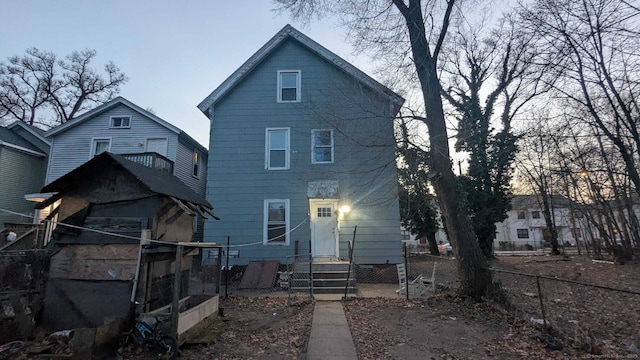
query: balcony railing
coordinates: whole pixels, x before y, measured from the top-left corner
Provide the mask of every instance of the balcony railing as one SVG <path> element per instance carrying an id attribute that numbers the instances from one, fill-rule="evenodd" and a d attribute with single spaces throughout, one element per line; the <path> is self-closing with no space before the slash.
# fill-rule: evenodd
<path id="1" fill-rule="evenodd" d="M 125 154 L 120 155 L 129 160 L 152 168 L 161 171 L 167 172 L 173 175 L 174 162 L 163 156 L 157 153 L 153 152 L 143 152 L 145 153 Z"/>

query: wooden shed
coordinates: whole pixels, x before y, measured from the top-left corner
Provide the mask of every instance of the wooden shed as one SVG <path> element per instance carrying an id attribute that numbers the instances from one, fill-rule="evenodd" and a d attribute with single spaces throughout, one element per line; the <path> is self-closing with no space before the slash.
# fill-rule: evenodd
<path id="1" fill-rule="evenodd" d="M 131 315 L 133 300 L 144 302 L 146 311 L 172 304 L 174 278 L 179 274 L 186 280 L 179 287 L 181 298 L 188 296 L 190 272 L 199 270 L 198 250 L 187 251 L 176 262 L 176 247 L 171 244 L 191 242 L 194 231 L 194 216 L 217 217 L 211 212 L 212 206 L 173 175 L 161 172 L 110 153 L 103 153 L 43 188 L 42 192 L 56 192 L 54 199 L 62 200 L 57 211 L 59 221 L 48 246 L 51 252 L 49 278 L 45 295 L 43 321 L 45 326 L 55 330 L 100 326 L 108 319 Z M 209 295 L 214 296 L 217 291 L 209 287 Z M 199 286 L 199 292 L 207 287 Z"/>

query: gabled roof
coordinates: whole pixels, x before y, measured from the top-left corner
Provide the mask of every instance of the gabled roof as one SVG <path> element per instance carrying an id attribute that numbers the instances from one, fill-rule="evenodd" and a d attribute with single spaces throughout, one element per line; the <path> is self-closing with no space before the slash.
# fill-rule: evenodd
<path id="1" fill-rule="evenodd" d="M 197 147 L 202 151 L 206 153 L 207 149 L 200 144 L 183 131 L 177 127 L 162 119 L 156 115 L 146 110 L 126 99 L 120 96 L 110 101 L 80 115 L 68 121 L 45 132 L 44 136 L 50 138 L 58 135 L 76 126 L 117 106 L 122 105 L 126 106 L 164 127 L 180 136 L 178 137 L 188 142 Z"/>
<path id="2" fill-rule="evenodd" d="M 28 124 L 22 121 L 14 121 L 14 122 L 7 126 L 7 128 L 12 129 L 16 128 L 17 127 L 21 127 L 46 144 L 50 146 L 51 145 L 50 140 L 49 140 L 44 137 L 45 131 L 34 126 Z"/>
<path id="3" fill-rule="evenodd" d="M 192 204 L 203 206 L 208 209 L 212 209 L 211 204 L 174 176 L 168 173 L 153 169 L 108 152 L 104 152 L 63 176 L 44 187 L 40 192 L 64 192 L 76 188 L 79 183 L 83 183 L 87 181 L 89 176 L 96 174 L 101 170 L 107 169 L 111 166 L 118 166 L 123 168 L 137 179 L 149 190 L 153 192 L 188 202 Z"/>
<path id="4" fill-rule="evenodd" d="M 511 202 L 511 206 L 512 210 L 541 209 L 542 199 L 538 195 L 513 195 Z M 553 205 L 554 208 L 569 207 L 571 200 L 564 196 L 557 194 L 553 194 L 555 195 L 550 195 L 549 200 Z"/>
<path id="5" fill-rule="evenodd" d="M 264 60 L 287 40 L 292 39 L 330 63 L 339 68 L 376 92 L 386 95 L 396 106 L 396 112 L 404 102 L 403 98 L 391 90 L 329 50 L 300 32 L 290 25 L 287 25 L 282 29 L 255 53 L 240 67 L 198 105 L 199 109 L 208 116 L 209 109 L 222 98 L 238 84 Z"/>
<path id="6" fill-rule="evenodd" d="M 43 153 L 39 148 L 27 140 L 22 137 L 17 133 L 13 130 L 8 127 L 0 127 L 0 146 L 5 146 L 34 155 L 39 156 L 46 156 L 47 154 Z"/>

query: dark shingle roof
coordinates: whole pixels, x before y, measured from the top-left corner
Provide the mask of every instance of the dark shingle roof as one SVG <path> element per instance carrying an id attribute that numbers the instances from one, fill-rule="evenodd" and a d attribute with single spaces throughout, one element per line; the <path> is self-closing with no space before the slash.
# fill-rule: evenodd
<path id="1" fill-rule="evenodd" d="M 201 205 L 209 209 L 213 207 L 202 196 L 197 194 L 175 176 L 137 163 L 111 153 L 104 152 L 58 179 L 43 188 L 41 192 L 59 192 L 72 188 L 79 177 L 84 181 L 87 173 L 91 173 L 93 169 L 103 169 L 109 166 L 119 166 L 123 168 L 131 174 L 145 186 L 150 191 L 169 196 L 195 204 Z"/>

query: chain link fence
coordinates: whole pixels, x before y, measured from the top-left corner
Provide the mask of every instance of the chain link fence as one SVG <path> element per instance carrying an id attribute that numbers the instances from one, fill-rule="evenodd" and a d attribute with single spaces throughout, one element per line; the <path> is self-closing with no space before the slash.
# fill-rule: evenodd
<path id="1" fill-rule="evenodd" d="M 621 289 L 564 279 L 529 274 L 500 269 L 490 269 L 493 273 L 494 282 L 500 283 L 506 297 L 508 310 L 515 316 L 540 326 L 547 336 L 548 346 L 570 346 L 593 355 L 610 354 L 620 354 L 638 348 L 640 341 L 638 334 L 640 327 L 640 314 L 637 309 L 640 298 L 640 291 L 628 289 Z"/>
<path id="2" fill-rule="evenodd" d="M 313 288 L 309 285 L 314 277 L 310 267 L 313 263 L 311 255 L 306 248 L 302 249 L 303 254 L 294 254 L 286 256 L 272 256 L 264 255 L 257 259 L 242 259 L 241 254 L 248 253 L 255 253 L 255 249 L 263 249 L 262 242 L 258 244 L 227 245 L 223 247 L 221 258 L 220 286 L 220 295 L 224 297 L 235 296 L 245 296 L 250 297 L 271 296 L 288 297 L 292 299 L 298 297 L 307 298 L 312 296 Z M 294 253 L 302 246 L 296 241 Z"/>
<path id="3" fill-rule="evenodd" d="M 238 253 L 246 253 L 246 249 L 251 246 L 263 247 L 260 243 L 235 247 L 233 245 L 223 248 L 220 296 L 247 296 L 251 297 L 268 296 L 279 296 L 300 299 L 316 298 L 321 295 L 327 294 L 340 295 L 348 297 L 396 297 L 407 296 L 407 284 L 410 289 L 408 298 L 428 296 L 443 289 L 458 287 L 457 266 L 453 256 L 435 256 L 426 253 L 424 249 L 415 249 L 405 252 L 404 261 L 399 267 L 395 264 L 363 264 L 355 262 L 350 264 L 347 258 L 340 261 L 326 262 L 314 260 L 304 245 L 294 247 L 302 253 L 295 255 L 276 257 L 263 256 L 260 260 L 240 260 Z M 419 292 L 414 292 L 412 288 L 421 284 Z"/>
<path id="4" fill-rule="evenodd" d="M 442 255 L 431 255 L 421 246 L 416 247 L 404 247 L 403 263 L 397 264 L 354 264 L 354 274 L 357 285 L 357 292 L 350 296 L 369 297 L 403 297 L 409 299 L 430 296 L 444 289 L 457 288 L 458 284 L 457 267 L 455 260 L 452 256 Z"/>
<path id="5" fill-rule="evenodd" d="M 32 325 L 38 317 L 43 305 L 43 297 L 49 263 L 45 252 L 41 250 L 26 250 L 22 251 L 10 251 L 0 252 L 0 344 L 21 337 L 34 336 L 34 330 Z"/>

